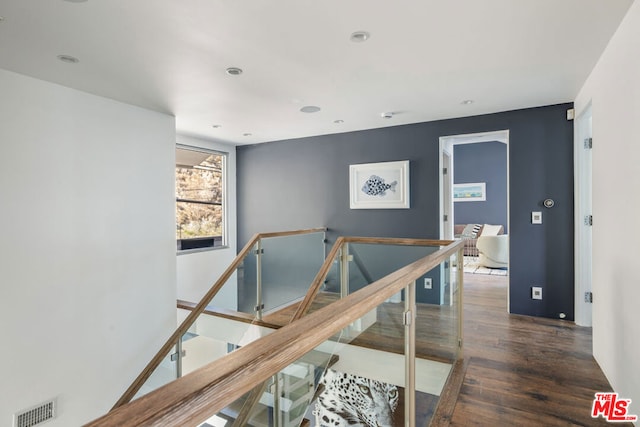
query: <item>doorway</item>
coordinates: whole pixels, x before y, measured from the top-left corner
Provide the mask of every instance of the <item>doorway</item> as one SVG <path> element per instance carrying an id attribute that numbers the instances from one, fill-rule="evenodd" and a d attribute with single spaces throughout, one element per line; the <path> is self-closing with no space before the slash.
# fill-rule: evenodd
<path id="1" fill-rule="evenodd" d="M 506 188 L 500 192 L 498 197 L 502 198 L 498 203 L 504 211 L 498 219 L 490 220 L 485 218 L 495 218 L 495 214 L 487 213 L 495 208 L 496 196 L 486 197 L 490 190 L 494 191 L 495 185 L 484 185 L 486 182 L 477 183 L 483 184 L 486 201 L 477 203 L 487 203 L 482 205 L 475 204 L 477 210 L 482 210 L 478 214 L 478 219 L 470 221 L 468 215 L 464 222 L 471 222 L 481 224 L 504 225 L 504 233 L 508 235 L 509 227 L 509 130 L 503 130 L 497 131 L 471 134 L 452 135 L 440 137 L 439 145 L 440 159 L 440 238 L 445 239 L 451 239 L 455 236 L 454 227 L 459 221 L 456 215 L 456 207 L 465 205 L 465 209 L 459 208 L 460 213 L 474 209 L 470 203 L 454 203 L 454 197 L 453 193 L 456 174 L 456 163 L 455 147 L 469 144 L 492 143 L 499 145 L 503 144 L 502 149 L 502 158 L 498 160 L 505 170 Z M 507 270 L 501 272 L 508 274 L 510 266 L 507 253 Z M 474 168 L 473 163 L 469 166 L 465 166 L 465 170 Z M 507 307 L 509 307 L 509 296 L 507 291 Z M 475 148 L 482 148 L 478 144 Z M 487 209 L 493 203 L 492 207 Z M 460 149 L 456 150 L 461 153 Z"/>

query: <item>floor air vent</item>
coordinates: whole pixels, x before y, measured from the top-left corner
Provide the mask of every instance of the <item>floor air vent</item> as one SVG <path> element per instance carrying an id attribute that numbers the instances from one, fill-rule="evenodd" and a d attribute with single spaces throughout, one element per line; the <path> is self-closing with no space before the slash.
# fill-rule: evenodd
<path id="1" fill-rule="evenodd" d="M 14 419 L 14 427 L 33 427 L 52 419 L 55 418 L 55 399 L 26 410 L 21 411 L 15 414 Z"/>

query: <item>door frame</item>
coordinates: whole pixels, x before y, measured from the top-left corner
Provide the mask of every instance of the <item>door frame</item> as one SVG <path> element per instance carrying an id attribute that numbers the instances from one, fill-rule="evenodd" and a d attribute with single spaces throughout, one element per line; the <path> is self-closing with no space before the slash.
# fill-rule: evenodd
<path id="1" fill-rule="evenodd" d="M 456 145 L 498 141 L 504 143 L 507 149 L 506 158 L 507 190 L 506 198 L 507 212 L 507 229 L 509 234 L 511 229 L 510 224 L 510 165 L 509 142 L 509 129 L 477 133 L 441 136 L 439 139 L 439 209 L 440 238 L 443 239 L 449 235 L 453 236 L 453 231 L 455 215 L 455 205 L 451 196 L 450 219 L 447 224 L 450 229 L 445 230 L 445 225 L 443 220 L 445 199 L 444 194 L 443 157 L 445 152 L 450 155 L 452 165 L 448 175 L 448 178 L 453 185 L 454 167 L 453 147 Z M 507 287 L 507 312 L 510 312 L 510 294 L 509 287 Z M 509 255 L 508 271 L 510 271 L 510 257 Z"/>
<path id="2" fill-rule="evenodd" d="M 440 165 L 441 163 L 440 174 L 442 192 L 440 192 L 442 200 L 440 206 L 441 211 L 440 238 L 443 240 L 453 240 L 454 236 L 453 217 L 454 219 L 453 204 L 453 152 L 450 152 L 446 146 L 441 150 Z M 446 177 L 444 171 L 445 167 L 447 170 Z M 444 220 L 446 214 L 448 220 Z"/>

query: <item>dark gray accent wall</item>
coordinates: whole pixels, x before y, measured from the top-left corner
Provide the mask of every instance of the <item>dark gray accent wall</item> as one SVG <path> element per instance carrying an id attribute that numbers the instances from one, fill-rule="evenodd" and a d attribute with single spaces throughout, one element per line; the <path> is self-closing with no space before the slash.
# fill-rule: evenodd
<path id="1" fill-rule="evenodd" d="M 455 145 L 453 150 L 454 174 L 454 183 L 465 183 L 486 182 L 486 201 L 454 202 L 454 220 L 456 224 L 467 224 L 471 223 L 484 224 L 496 224 L 503 225 L 506 233 L 508 232 L 507 223 L 507 147 L 504 143 L 494 141 L 489 142 Z"/>
<path id="2" fill-rule="evenodd" d="M 329 227 L 328 238 L 331 244 L 338 235 L 427 238 L 439 237 L 439 137 L 508 129 L 510 133 L 510 309 L 512 313 L 558 318 L 561 312 L 572 321 L 574 314 L 573 208 L 573 122 L 566 120 L 566 111 L 572 104 L 558 105 L 432 122 L 237 147 L 238 218 L 238 236 L 240 247 L 256 232 L 325 226 Z M 349 205 L 349 164 L 391 161 L 410 160 L 411 210 L 350 210 Z M 544 225 L 531 225 L 531 211 L 543 210 Z M 540 301 L 530 299 L 531 286 L 542 286 L 544 299 Z M 542 207 L 542 201 L 548 196 L 556 201 L 555 207 L 549 210 Z"/>

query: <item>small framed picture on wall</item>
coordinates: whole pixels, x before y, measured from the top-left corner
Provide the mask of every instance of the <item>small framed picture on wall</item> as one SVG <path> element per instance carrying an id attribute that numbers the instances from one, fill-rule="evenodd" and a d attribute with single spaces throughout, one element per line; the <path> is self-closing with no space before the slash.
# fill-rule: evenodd
<path id="1" fill-rule="evenodd" d="M 403 161 L 350 165 L 350 209 L 410 209 L 409 192 L 409 160 Z"/>
<path id="2" fill-rule="evenodd" d="M 480 183 L 462 183 L 453 185 L 453 198 L 454 202 L 484 201 L 486 201 L 486 185 L 485 181 Z"/>

